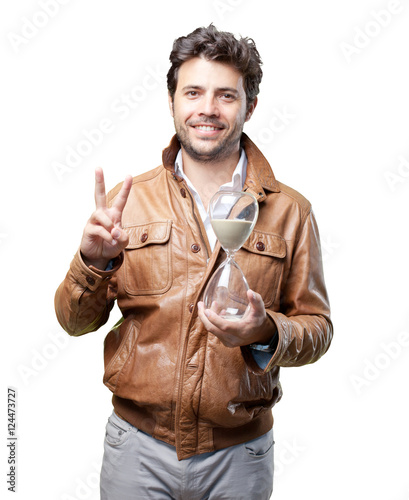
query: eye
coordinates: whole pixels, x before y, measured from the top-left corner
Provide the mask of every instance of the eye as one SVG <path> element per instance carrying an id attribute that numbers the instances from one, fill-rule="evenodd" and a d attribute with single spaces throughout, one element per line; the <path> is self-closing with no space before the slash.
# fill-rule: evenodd
<path id="1" fill-rule="evenodd" d="M 192 91 L 188 91 L 187 94 L 188 97 L 196 97 L 198 96 L 198 92 L 194 90 L 190 90 Z"/>
<path id="2" fill-rule="evenodd" d="M 227 93 L 223 93 L 222 95 L 221 93 L 221 98 L 226 101 L 233 101 L 235 98 L 235 96 L 231 94 Z"/>

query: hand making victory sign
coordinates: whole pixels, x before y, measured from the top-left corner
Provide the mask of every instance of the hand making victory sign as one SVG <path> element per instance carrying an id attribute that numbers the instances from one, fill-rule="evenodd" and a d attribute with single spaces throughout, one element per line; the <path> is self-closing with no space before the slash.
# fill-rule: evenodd
<path id="1" fill-rule="evenodd" d="M 132 176 L 127 176 L 122 186 L 111 207 L 107 208 L 104 177 L 102 168 L 98 168 L 95 172 L 95 199 L 96 209 L 91 216 L 86 225 L 84 230 L 80 248 L 83 259 L 86 265 L 92 265 L 101 270 L 105 269 L 110 260 L 118 256 L 128 243 L 128 235 L 122 229 L 121 224 L 122 214 L 128 198 L 132 184 Z"/>

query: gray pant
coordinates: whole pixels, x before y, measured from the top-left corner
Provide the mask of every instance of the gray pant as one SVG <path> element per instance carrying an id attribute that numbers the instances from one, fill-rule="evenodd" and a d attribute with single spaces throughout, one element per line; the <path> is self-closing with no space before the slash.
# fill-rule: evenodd
<path id="1" fill-rule="evenodd" d="M 273 460 L 274 449 L 273 430 L 264 435 L 251 441 L 214 452 L 194 456 L 190 458 L 178 461 L 174 447 L 155 439 L 126 422 L 113 413 L 109 418 L 107 425 L 100 485 L 101 489 L 101 500 L 136 500 L 140 499 L 209 500 L 268 500 L 272 494 L 274 465 Z"/>

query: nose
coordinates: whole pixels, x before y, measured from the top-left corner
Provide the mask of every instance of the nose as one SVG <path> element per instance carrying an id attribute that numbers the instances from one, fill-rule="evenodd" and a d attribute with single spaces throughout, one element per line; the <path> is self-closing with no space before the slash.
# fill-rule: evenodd
<path id="1" fill-rule="evenodd" d="M 219 112 L 217 100 L 215 96 L 210 94 L 205 93 L 200 101 L 200 106 L 198 110 L 198 114 L 202 116 L 214 116 L 218 117 L 219 116 Z"/>

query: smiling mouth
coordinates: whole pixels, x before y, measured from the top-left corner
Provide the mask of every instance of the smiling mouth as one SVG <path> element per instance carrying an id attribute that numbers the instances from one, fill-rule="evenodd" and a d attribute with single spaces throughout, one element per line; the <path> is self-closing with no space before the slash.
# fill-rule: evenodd
<path id="1" fill-rule="evenodd" d="M 205 131 L 215 131 L 222 130 L 222 128 L 212 126 L 198 125 L 199 126 L 194 126 L 195 129 Z"/>

